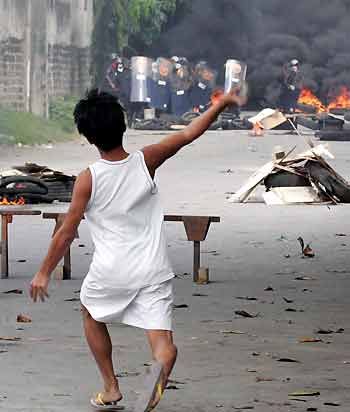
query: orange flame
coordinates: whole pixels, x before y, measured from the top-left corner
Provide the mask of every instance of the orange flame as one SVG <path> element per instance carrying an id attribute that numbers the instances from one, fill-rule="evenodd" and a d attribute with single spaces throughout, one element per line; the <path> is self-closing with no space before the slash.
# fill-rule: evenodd
<path id="1" fill-rule="evenodd" d="M 264 135 L 264 129 L 263 125 L 259 122 L 255 122 L 252 129 L 252 135 L 255 136 L 259 137 Z"/>
<path id="2" fill-rule="evenodd" d="M 328 109 L 329 111 L 333 109 L 349 109 L 350 107 L 350 92 L 348 88 L 344 86 L 340 89 L 340 94 L 328 105 Z"/>
<path id="3" fill-rule="evenodd" d="M 331 101 L 327 107 L 313 94 L 311 90 L 304 88 L 301 93 L 299 98 L 298 103 L 313 106 L 317 108 L 319 112 L 328 112 L 334 109 L 350 109 L 350 92 L 347 87 L 343 86 L 340 90 L 340 94 Z"/>
<path id="4" fill-rule="evenodd" d="M 306 88 L 305 87 L 302 91 L 298 100 L 298 103 L 306 105 L 315 106 L 318 110 L 318 112 L 326 112 L 327 110 L 326 106 L 324 106 L 322 102 L 314 95 L 312 91 Z"/>
<path id="5" fill-rule="evenodd" d="M 15 200 L 9 200 L 8 198 L 4 197 L 2 198 L 0 198 L 0 205 L 5 206 L 15 206 L 24 205 L 25 203 L 25 199 L 22 197 L 19 198 Z"/>

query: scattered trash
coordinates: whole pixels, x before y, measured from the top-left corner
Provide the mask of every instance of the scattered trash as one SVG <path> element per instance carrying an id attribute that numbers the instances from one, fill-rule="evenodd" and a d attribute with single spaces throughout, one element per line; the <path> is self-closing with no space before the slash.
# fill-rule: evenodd
<path id="1" fill-rule="evenodd" d="M 350 272 L 350 270 L 344 269 L 327 269 L 326 271 L 327 273 L 340 274 L 349 274 Z"/>
<path id="2" fill-rule="evenodd" d="M 297 391 L 292 393 L 291 393 L 287 396 L 296 397 L 303 397 L 316 396 L 320 396 L 320 392 L 318 391 Z"/>
<path id="3" fill-rule="evenodd" d="M 323 342 L 322 339 L 316 338 L 303 338 L 299 340 L 299 343 L 318 343 Z"/>
<path id="4" fill-rule="evenodd" d="M 277 360 L 278 362 L 291 363 L 302 363 L 299 360 L 291 358 L 278 358 Z"/>
<path id="5" fill-rule="evenodd" d="M 302 249 L 302 253 L 304 257 L 313 258 L 315 257 L 315 253 L 314 252 L 310 246 L 310 244 L 305 245 L 304 241 L 302 237 L 300 237 L 296 240 L 298 240 L 300 244 Z"/>
<path id="6" fill-rule="evenodd" d="M 189 306 L 186 304 L 180 304 L 178 305 L 173 305 L 173 308 L 176 309 L 188 308 Z"/>
<path id="7" fill-rule="evenodd" d="M 220 333 L 228 335 L 242 335 L 247 333 L 245 332 L 244 332 L 237 330 L 223 330 L 221 331 L 220 332 Z"/>
<path id="8" fill-rule="evenodd" d="M 123 372 L 119 372 L 116 376 L 117 378 L 121 378 L 132 377 L 138 376 L 141 374 L 138 372 L 133 372 L 121 371 Z"/>
<path id="9" fill-rule="evenodd" d="M 258 314 L 260 313 L 253 315 L 243 310 L 239 310 L 234 312 L 236 313 L 234 314 L 241 316 L 245 318 L 256 318 L 260 315 Z"/>
<path id="10" fill-rule="evenodd" d="M 14 341 L 19 341 L 22 339 L 19 337 L 0 337 L 0 341 L 9 341 L 16 342 Z"/>
<path id="11" fill-rule="evenodd" d="M 276 379 L 271 377 L 256 377 L 256 379 L 255 379 L 257 383 L 264 382 L 269 382 L 276 381 Z"/>
<path id="12" fill-rule="evenodd" d="M 180 390 L 180 388 L 175 385 L 168 385 L 166 388 L 166 390 Z"/>
<path id="13" fill-rule="evenodd" d="M 23 314 L 19 314 L 17 317 L 17 322 L 20 323 L 31 323 L 32 321 L 32 319 L 28 316 Z"/>
<path id="14" fill-rule="evenodd" d="M 330 329 L 321 329 L 317 330 L 316 334 L 323 334 L 327 335 L 337 333 L 344 333 L 345 330 L 342 328 L 339 329 L 335 331 L 334 331 Z"/>
<path id="15" fill-rule="evenodd" d="M 12 290 L 11 290 L 3 292 L 3 294 L 23 294 L 23 290 L 18 289 L 14 289 Z"/>
<path id="16" fill-rule="evenodd" d="M 316 279 L 308 276 L 299 276 L 294 279 L 296 280 L 305 281 L 309 281 L 314 280 Z M 303 290 L 306 291 L 308 290 Z"/>

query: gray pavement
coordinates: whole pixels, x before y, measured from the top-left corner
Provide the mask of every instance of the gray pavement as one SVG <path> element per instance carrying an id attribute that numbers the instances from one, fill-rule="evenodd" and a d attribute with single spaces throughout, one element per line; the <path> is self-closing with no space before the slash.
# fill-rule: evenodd
<path id="1" fill-rule="evenodd" d="M 302 138 L 282 132 L 271 133 L 260 139 L 254 139 L 244 132 L 210 132 L 182 151 L 159 170 L 158 179 L 165 211 L 169 213 L 219 215 L 223 222 L 213 225 L 202 248 L 202 264 L 210 268 L 211 283 L 206 286 L 194 286 L 188 273 L 192 267 L 192 246 L 187 242 L 182 224 L 167 223 L 169 252 L 178 277 L 175 281 L 176 304 L 187 304 L 188 308 L 174 310 L 175 335 L 180 355 L 173 376 L 175 389 L 169 390 L 157 411 L 223 411 L 252 409 L 256 411 L 305 411 L 312 407 L 324 412 L 350 410 L 349 299 L 350 274 L 349 263 L 350 230 L 348 206 L 267 206 L 257 201 L 246 204 L 230 204 L 225 200 L 229 193 L 238 189 L 249 175 L 270 159 L 274 147 L 279 144 L 287 150 L 295 145 L 301 150 L 306 147 Z M 22 339 L 16 342 L 0 341 L 0 411 L 84 412 L 90 410 L 89 397 L 102 387 L 95 365 L 83 337 L 78 301 L 64 301 L 78 296 L 77 292 L 88 269 L 92 251 L 91 241 L 85 223 L 80 226 L 80 237 L 72 248 L 73 281 L 52 282 L 49 302 L 35 305 L 28 298 L 28 285 L 46 251 L 54 224 L 37 217 L 16 217 L 10 228 L 10 279 L 0 281 L 0 292 L 16 288 L 24 289 L 24 295 L 0 294 L 0 336 L 14 336 Z M 0 147 L 0 169 L 31 161 L 76 174 L 97 158 L 96 150 L 79 140 L 52 147 L 18 148 Z M 150 353 L 142 331 L 114 324 L 111 328 L 115 351 L 114 355 L 125 399 L 126 410 L 131 410 Z M 330 148 L 336 157 L 331 163 L 345 178 L 349 178 L 350 146 L 346 143 L 331 143 Z M 160 139 L 163 134 L 128 131 L 126 147 L 133 150 Z M 297 239 L 300 235 L 310 243 L 316 254 L 315 259 L 302 259 Z M 287 395 L 295 391 L 319 391 L 320 395 L 296 399 Z M 233 314 L 237 309 L 260 315 L 252 319 L 241 318 Z M 33 321 L 29 324 L 15 323 L 18 313 L 29 315 Z M 343 328 L 344 332 L 321 336 L 316 333 L 320 328 L 336 331 Z M 322 338 L 322 343 L 299 343 L 303 338 Z M 40 210 L 65 210 L 65 205 L 50 205 Z M 294 358 L 298 363 L 280 362 L 280 358 Z M 258 300 L 236 299 L 248 296 Z M 338 408 L 324 403 L 339 403 Z M 244 332 L 226 334 L 222 331 Z M 207 296 L 192 296 L 199 293 Z"/>

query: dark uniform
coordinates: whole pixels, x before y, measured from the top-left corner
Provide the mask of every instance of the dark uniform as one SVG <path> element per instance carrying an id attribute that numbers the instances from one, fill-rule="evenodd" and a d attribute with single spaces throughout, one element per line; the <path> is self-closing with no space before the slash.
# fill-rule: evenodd
<path id="1" fill-rule="evenodd" d="M 153 67 L 153 75 L 151 80 L 150 89 L 150 99 L 151 97 L 150 107 L 151 107 L 156 109 L 157 118 L 161 113 L 168 113 L 170 109 L 171 99 L 171 91 L 170 84 L 171 76 L 173 68 L 173 64 L 170 60 L 159 58 L 155 63 Z"/>
<path id="2" fill-rule="evenodd" d="M 205 111 L 210 104 L 212 95 L 215 87 L 216 73 L 208 66 L 206 62 L 201 62 L 196 65 L 195 71 L 195 78 L 194 83 L 190 91 L 190 96 L 192 107 L 197 109 L 201 112 Z"/>
<path id="3" fill-rule="evenodd" d="M 280 107 L 283 112 L 292 112 L 295 110 L 302 88 L 302 76 L 300 72 L 299 66 L 299 62 L 295 59 L 283 66 L 283 80 L 280 99 Z"/>
<path id="4" fill-rule="evenodd" d="M 175 62 L 175 66 L 174 73 L 172 77 L 171 86 L 171 113 L 177 116 L 181 116 L 185 113 L 192 110 L 192 105 L 190 93 L 190 89 L 192 84 L 192 78 L 190 66 L 186 59 L 182 58 Z"/>
<path id="5" fill-rule="evenodd" d="M 119 101 L 126 110 L 128 109 L 130 98 L 131 81 L 130 70 L 128 66 L 128 62 L 126 60 L 116 56 L 107 68 L 101 89 L 117 97 Z"/>

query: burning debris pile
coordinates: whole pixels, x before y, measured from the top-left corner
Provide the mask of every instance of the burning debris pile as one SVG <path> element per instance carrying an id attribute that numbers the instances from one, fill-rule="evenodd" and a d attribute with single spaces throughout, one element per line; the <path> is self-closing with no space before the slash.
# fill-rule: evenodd
<path id="1" fill-rule="evenodd" d="M 350 185 L 325 161 L 324 155 L 334 160 L 334 157 L 327 149 L 324 145 L 320 145 L 296 156 L 291 158 L 291 152 L 286 155 L 285 153 L 278 153 L 275 160 L 266 164 L 250 177 L 246 184 L 235 193 L 229 200 L 231 203 L 245 203 L 262 182 L 265 186 L 265 191 L 263 194 L 263 198 L 266 204 L 273 205 L 298 204 L 321 204 L 330 202 L 334 204 L 345 203 L 350 203 Z"/>
<path id="2" fill-rule="evenodd" d="M 61 172 L 53 170 L 47 167 L 31 163 L 27 163 L 23 166 L 14 166 L 13 169 L 0 171 L 0 205 L 5 206 L 21 206 L 27 204 L 48 203 L 52 203 L 53 201 L 70 202 L 75 180 L 75 176 L 66 175 Z"/>
<path id="3" fill-rule="evenodd" d="M 322 102 L 312 91 L 306 88 L 303 89 L 299 98 L 298 103 L 301 108 L 299 115 L 300 115 L 302 111 L 308 111 L 310 114 L 298 117 L 298 123 L 303 126 L 317 131 L 315 136 L 321 140 L 327 140 L 350 141 L 349 115 L 350 111 L 350 92 L 348 88 L 344 86 L 340 88 L 340 93 L 330 98 L 327 105 Z"/>

